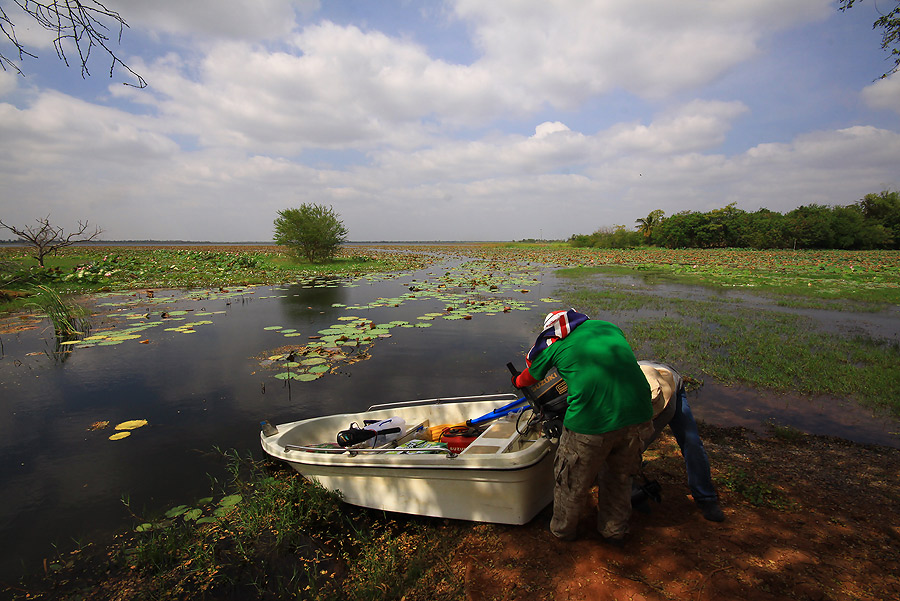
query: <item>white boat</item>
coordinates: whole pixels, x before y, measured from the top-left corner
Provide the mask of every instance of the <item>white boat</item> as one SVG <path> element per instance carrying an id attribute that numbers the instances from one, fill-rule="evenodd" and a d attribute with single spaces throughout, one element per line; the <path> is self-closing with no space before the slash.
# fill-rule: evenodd
<path id="1" fill-rule="evenodd" d="M 424 400 L 372 406 L 364 412 L 325 416 L 276 425 L 277 434 L 260 433 L 262 449 L 270 456 L 288 463 L 303 476 L 341 493 L 345 502 L 359 506 L 409 514 L 508 524 L 525 524 L 551 502 L 553 494 L 553 462 L 558 441 L 541 436 L 539 420 L 528 420 L 532 412 L 527 403 L 519 403 L 520 410 L 495 419 L 491 411 L 501 414 L 517 400 L 512 393 Z M 484 432 L 459 452 L 440 448 L 405 450 L 409 443 L 436 426 L 461 424 L 472 418 L 484 418 Z M 322 448 L 322 443 L 334 443 L 337 434 L 351 425 L 400 417 L 406 424 L 405 432 L 390 442 L 371 449 L 372 441 L 348 448 Z"/>

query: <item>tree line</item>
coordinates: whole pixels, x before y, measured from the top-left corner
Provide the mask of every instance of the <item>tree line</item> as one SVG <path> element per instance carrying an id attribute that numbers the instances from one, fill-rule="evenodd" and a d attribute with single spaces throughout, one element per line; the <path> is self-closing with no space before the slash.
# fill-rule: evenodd
<path id="1" fill-rule="evenodd" d="M 714 248 L 795 249 L 900 249 L 900 191 L 884 191 L 867 195 L 859 201 L 848 206 L 804 205 L 784 214 L 763 208 L 751 213 L 737 208 L 735 203 L 706 212 L 683 211 L 667 217 L 661 209 L 654 210 L 647 217 L 638 219 L 632 231 L 621 225 L 599 229 L 590 235 L 573 235 L 568 242 L 575 247 L 626 248 L 649 245 L 670 248 Z"/>

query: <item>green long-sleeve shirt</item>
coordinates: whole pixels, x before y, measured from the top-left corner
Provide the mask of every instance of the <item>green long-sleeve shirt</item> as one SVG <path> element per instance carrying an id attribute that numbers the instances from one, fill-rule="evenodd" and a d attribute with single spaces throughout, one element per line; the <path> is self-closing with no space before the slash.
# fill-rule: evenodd
<path id="1" fill-rule="evenodd" d="M 569 406 L 564 419 L 565 427 L 575 432 L 585 434 L 600 434 L 648 421 L 652 418 L 652 410 L 649 385 L 621 329 L 612 323 L 591 319 L 577 327 L 564 338 L 556 341 L 540 353 L 531 364 L 529 371 L 534 378 L 541 380 L 551 368 L 555 367 L 568 386 Z"/>

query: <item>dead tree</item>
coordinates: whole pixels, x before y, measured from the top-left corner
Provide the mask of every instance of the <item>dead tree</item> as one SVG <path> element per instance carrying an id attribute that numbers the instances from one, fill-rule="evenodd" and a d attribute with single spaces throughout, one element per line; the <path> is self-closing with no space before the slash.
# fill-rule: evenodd
<path id="1" fill-rule="evenodd" d="M 14 4 L 25 13 L 27 19 L 38 24 L 56 36 L 53 41 L 58 57 L 69 67 L 69 53 L 75 53 L 80 64 L 83 79 L 90 75 L 88 63 L 92 51 L 99 48 L 111 58 L 110 78 L 118 65 L 137 79 L 137 84 L 125 83 L 140 88 L 146 87 L 146 81 L 119 58 L 110 47 L 110 26 L 118 29 L 117 42 L 121 42 L 122 33 L 128 25 L 120 15 L 97 0 L 48 0 L 44 1 L 26 0 L 13 0 Z M 20 62 L 26 56 L 33 58 L 38 56 L 26 49 L 16 36 L 14 20 L 0 4 L 0 31 L 12 45 Z M 13 57 L 0 53 L 0 66 L 4 71 L 10 68 L 20 75 L 24 73 Z M 7 5 L 11 13 L 13 6 Z"/>
<path id="2" fill-rule="evenodd" d="M 79 242 L 84 242 L 92 240 L 101 234 L 103 230 L 98 227 L 94 229 L 93 233 L 85 234 L 89 225 L 88 221 L 78 221 L 78 231 L 66 234 L 62 228 L 54 226 L 49 222 L 50 215 L 45 218 L 36 219 L 38 226 L 27 226 L 23 228 L 18 228 L 7 224 L 0 220 L 0 226 L 10 231 L 30 244 L 34 251 L 33 257 L 37 260 L 40 266 L 44 268 L 44 259 L 46 255 L 52 254 L 62 248 L 74 245 Z"/>

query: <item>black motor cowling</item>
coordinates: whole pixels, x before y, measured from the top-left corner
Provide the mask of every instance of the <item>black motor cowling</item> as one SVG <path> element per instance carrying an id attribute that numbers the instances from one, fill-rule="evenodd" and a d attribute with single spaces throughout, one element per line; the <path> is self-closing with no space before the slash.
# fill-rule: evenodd
<path id="1" fill-rule="evenodd" d="M 520 389 L 531 404 L 535 413 L 542 425 L 543 435 L 549 438 L 557 438 L 562 434 L 563 422 L 568 405 L 568 387 L 555 368 L 549 371 L 545 377 L 534 385 Z M 513 375 L 518 375 L 518 372 L 512 363 L 508 363 L 507 367 Z"/>

